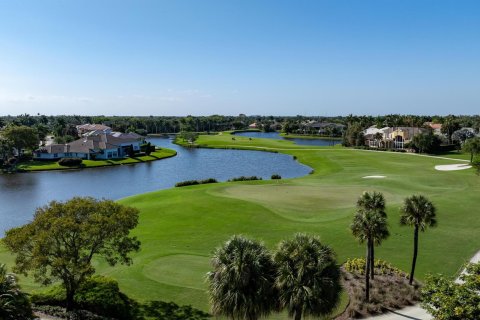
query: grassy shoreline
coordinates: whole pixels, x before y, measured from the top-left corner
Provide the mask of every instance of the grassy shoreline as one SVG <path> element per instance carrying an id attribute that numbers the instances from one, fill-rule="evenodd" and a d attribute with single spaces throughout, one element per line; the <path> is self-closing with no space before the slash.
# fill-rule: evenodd
<path id="1" fill-rule="evenodd" d="M 55 170 L 59 171 L 68 170 L 80 170 L 84 169 L 106 167 L 122 165 L 130 165 L 147 162 L 155 161 L 172 157 L 178 153 L 175 150 L 163 148 L 153 152 L 148 156 L 143 156 L 131 158 L 102 160 L 84 160 L 80 166 L 67 167 L 59 165 L 57 161 L 37 161 L 33 160 L 21 163 L 17 167 L 19 172 L 36 172 L 51 171 Z"/>
<path id="2" fill-rule="evenodd" d="M 292 134 L 280 133 L 280 136 L 285 138 L 288 139 L 306 139 L 313 140 L 318 139 L 333 140 L 338 141 L 343 139 L 340 137 L 335 137 L 316 135 L 308 135 L 296 134 Z"/>

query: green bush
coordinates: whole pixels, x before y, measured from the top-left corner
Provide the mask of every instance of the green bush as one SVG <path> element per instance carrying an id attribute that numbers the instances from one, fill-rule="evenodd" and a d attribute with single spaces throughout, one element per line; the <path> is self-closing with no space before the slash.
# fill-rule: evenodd
<path id="1" fill-rule="evenodd" d="M 253 176 L 239 176 L 241 177 L 236 177 L 228 180 L 229 182 L 242 181 L 260 180 L 262 180 L 262 178 L 261 177 Z"/>
<path id="2" fill-rule="evenodd" d="M 57 317 L 62 319 L 79 320 L 112 320 L 112 318 L 99 316 L 92 313 L 86 310 L 79 310 L 67 312 L 65 308 L 57 306 L 52 306 L 46 305 L 48 306 L 35 306 L 34 309 L 37 312 L 41 312 L 49 316 L 53 317 Z"/>
<path id="3" fill-rule="evenodd" d="M 209 314 L 202 311 L 194 308 L 190 306 L 179 306 L 172 302 L 154 301 L 150 301 L 150 302 L 142 306 L 143 311 L 143 315 L 148 318 L 156 319 L 169 320 L 205 320 L 210 318 Z"/>
<path id="4" fill-rule="evenodd" d="M 216 179 L 212 178 L 207 178 L 209 179 L 199 180 L 190 180 L 179 182 L 175 184 L 175 187 L 181 187 L 193 185 L 204 184 L 215 183 L 219 182 Z"/>
<path id="5" fill-rule="evenodd" d="M 58 161 L 58 165 L 70 167 L 76 166 L 80 166 L 81 165 L 83 160 L 79 158 L 63 158 Z"/>
<path id="6" fill-rule="evenodd" d="M 30 302 L 27 295 L 21 291 L 17 282 L 17 278 L 14 274 L 8 273 L 5 265 L 0 263 L 0 320 L 26 320 L 33 319 Z"/>
<path id="7" fill-rule="evenodd" d="M 102 316 L 115 318 L 121 320 L 126 320 L 133 319 L 138 310 L 138 304 L 119 291 L 118 283 L 114 280 L 109 278 L 98 276 L 94 276 L 86 281 L 78 290 L 74 298 L 77 305 L 80 308 Z M 39 293 L 33 293 L 30 300 L 36 305 L 44 305 L 65 307 L 66 294 L 64 288 L 60 286 L 55 286 L 47 290 Z"/>
<path id="8" fill-rule="evenodd" d="M 278 174 L 273 174 L 271 177 L 272 181 L 274 179 L 282 179 L 282 177 Z"/>
<path id="9" fill-rule="evenodd" d="M 408 274 L 397 268 L 392 265 L 386 261 L 377 259 L 375 259 L 374 264 L 374 270 L 375 274 L 382 275 L 396 275 L 402 277 L 408 277 Z M 349 259 L 344 263 L 345 270 L 351 273 L 361 274 L 365 274 L 365 258 L 352 258 L 354 259 Z"/>

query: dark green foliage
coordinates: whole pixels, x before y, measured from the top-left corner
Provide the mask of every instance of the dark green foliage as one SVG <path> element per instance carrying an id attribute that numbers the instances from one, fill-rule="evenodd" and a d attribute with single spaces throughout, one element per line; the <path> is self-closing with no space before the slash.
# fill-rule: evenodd
<path id="1" fill-rule="evenodd" d="M 151 155 L 150 154 L 155 151 L 155 146 L 149 142 L 144 144 L 142 144 L 139 149 L 147 155 Z"/>
<path id="2" fill-rule="evenodd" d="M 273 174 L 271 177 L 272 181 L 274 179 L 282 179 L 282 177 L 278 174 Z"/>
<path id="3" fill-rule="evenodd" d="M 194 308 L 190 306 L 179 306 L 172 302 L 154 301 L 150 301 L 142 306 L 143 314 L 146 318 L 158 319 L 167 320 L 206 320 L 212 318 L 209 314 L 202 311 Z"/>
<path id="4" fill-rule="evenodd" d="M 435 319 L 444 320 L 476 320 L 480 319 L 480 263 L 475 264 L 468 264 L 466 267 L 466 273 L 459 276 L 463 283 L 457 283 L 441 275 L 428 276 L 422 289 L 422 294 L 423 300 L 422 305 Z"/>
<path id="5" fill-rule="evenodd" d="M 39 145 L 40 140 L 38 134 L 36 130 L 27 126 L 9 126 L 2 132 L 2 136 L 10 142 L 12 146 L 16 148 L 20 155 L 23 149 L 32 151 L 36 149 Z"/>
<path id="6" fill-rule="evenodd" d="M 186 186 L 203 184 L 218 183 L 218 182 L 216 179 L 212 178 L 207 178 L 209 179 L 199 180 L 190 180 L 179 182 L 175 184 L 175 187 L 182 187 Z"/>
<path id="7" fill-rule="evenodd" d="M 212 260 L 213 271 L 209 272 L 207 276 L 209 297 L 213 314 L 217 316 L 225 316 L 231 319 L 242 319 L 255 320 L 268 315 L 275 309 L 277 299 L 274 285 L 276 273 L 276 268 L 271 255 L 263 244 L 240 236 L 234 236 L 221 247 L 215 250 Z"/>
<path id="8" fill-rule="evenodd" d="M 34 306 L 34 311 L 43 313 L 53 317 L 57 317 L 61 319 L 78 320 L 116 320 L 109 317 L 105 317 L 94 314 L 86 310 L 65 311 L 67 310 L 62 307 L 57 306 L 43 305 Z"/>
<path id="9" fill-rule="evenodd" d="M 29 300 L 26 294 L 21 291 L 15 275 L 7 272 L 5 264 L 0 264 L 0 320 L 26 320 L 33 319 L 32 311 Z"/>
<path id="10" fill-rule="evenodd" d="M 336 262 L 333 250 L 320 242 L 319 238 L 302 234 L 297 234 L 291 239 L 282 241 L 279 245 L 277 252 L 275 253 L 274 260 L 278 270 L 275 283 L 279 294 L 280 309 L 287 309 L 289 315 L 295 319 L 299 319 L 310 316 L 317 317 L 326 315 L 332 312 L 339 302 L 341 289 L 340 280 L 340 269 Z"/>
<path id="11" fill-rule="evenodd" d="M 72 167 L 79 166 L 82 164 L 83 160 L 79 158 L 63 158 L 58 161 L 59 166 L 60 165 L 63 166 Z"/>
<path id="12" fill-rule="evenodd" d="M 262 180 L 262 178 L 261 177 L 253 176 L 239 176 L 241 177 L 236 177 L 228 180 L 228 182 L 243 181 L 258 180 Z"/>
<path id="13" fill-rule="evenodd" d="M 98 315 L 115 318 L 121 320 L 126 320 L 133 319 L 138 312 L 138 307 L 137 303 L 130 299 L 124 294 L 120 290 L 116 281 L 109 278 L 99 276 L 95 276 L 85 281 L 76 292 L 74 297 L 75 303 L 78 309 L 87 310 Z M 66 307 L 66 292 L 64 288 L 58 285 L 48 289 L 47 291 L 32 294 L 31 301 L 36 305 L 49 305 Z"/>
<path id="14" fill-rule="evenodd" d="M 342 142 L 343 146 L 352 147 L 358 146 L 362 146 L 365 144 L 364 140 L 363 129 L 364 129 L 360 123 L 354 122 L 356 123 L 349 123 L 347 129 L 344 133 Z"/>
<path id="15" fill-rule="evenodd" d="M 431 132 L 426 133 L 421 133 L 414 136 L 409 146 L 409 147 L 414 149 L 420 153 L 435 153 L 439 151 L 441 142 L 440 138 L 436 135 Z"/>
<path id="16" fill-rule="evenodd" d="M 476 138 L 467 139 L 464 144 L 462 149 L 463 149 L 464 152 L 470 153 L 471 157 L 470 161 L 473 162 L 475 156 L 479 154 L 480 154 L 480 137 L 474 137 Z"/>

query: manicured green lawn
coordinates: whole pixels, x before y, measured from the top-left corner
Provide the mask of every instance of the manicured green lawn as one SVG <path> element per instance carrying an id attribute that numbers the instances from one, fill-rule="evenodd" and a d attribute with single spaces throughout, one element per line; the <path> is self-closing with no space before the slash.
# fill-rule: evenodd
<path id="1" fill-rule="evenodd" d="M 332 137 L 316 135 L 300 134 L 292 134 L 280 133 L 280 136 L 287 138 L 295 139 L 293 138 L 300 139 L 317 139 L 336 140 L 340 140 L 343 138 L 339 137 Z"/>
<path id="2" fill-rule="evenodd" d="M 176 155 L 176 151 L 169 149 L 160 149 L 153 152 L 148 156 L 143 156 L 132 158 L 113 159 L 107 160 L 84 160 L 80 166 L 74 167 L 67 167 L 59 165 L 57 161 L 34 161 L 34 160 L 22 163 L 18 165 L 18 169 L 26 171 L 40 171 L 57 170 L 80 169 L 86 168 L 118 165 L 133 164 L 137 163 L 153 161 L 158 160 Z"/>
<path id="3" fill-rule="evenodd" d="M 274 249 L 279 241 L 298 232 L 317 234 L 337 252 L 339 263 L 350 257 L 364 256 L 364 246 L 358 244 L 350 233 L 349 227 L 355 208 L 356 199 L 365 190 L 376 190 L 385 193 L 391 236 L 376 251 L 376 258 L 387 260 L 404 270 L 409 271 L 413 245 L 413 229 L 399 226 L 399 208 L 404 198 L 414 193 L 420 193 L 429 197 L 438 208 L 438 227 L 421 234 L 416 275 L 422 280 L 428 272 L 439 272 L 452 276 L 458 273 L 462 265 L 479 249 L 480 209 L 478 202 L 480 179 L 472 170 L 442 172 L 434 169 L 434 165 L 456 163 L 455 160 L 422 157 L 412 154 L 373 152 L 335 147 L 300 146 L 284 140 L 252 139 L 237 136 L 234 141 L 228 133 L 216 136 L 200 136 L 197 144 L 220 148 L 231 147 L 282 152 L 296 156 L 298 160 L 314 169 L 314 174 L 294 179 L 224 183 L 177 188 L 124 198 L 121 203 L 137 207 L 141 211 L 140 224 L 134 232 L 142 242 L 142 251 L 134 255 L 134 265 L 111 268 L 101 261 L 97 261 L 97 270 L 101 273 L 116 278 L 126 293 L 139 300 L 172 300 L 180 304 L 190 304 L 208 311 L 205 276 L 210 267 L 210 257 L 214 249 L 234 234 L 241 234 L 264 241 L 269 248 Z M 0 260 L 12 264 L 11 256 L 0 250 Z M 385 179 L 362 179 L 370 175 L 385 175 Z M 21 281 L 27 289 L 34 288 L 29 280 Z"/>

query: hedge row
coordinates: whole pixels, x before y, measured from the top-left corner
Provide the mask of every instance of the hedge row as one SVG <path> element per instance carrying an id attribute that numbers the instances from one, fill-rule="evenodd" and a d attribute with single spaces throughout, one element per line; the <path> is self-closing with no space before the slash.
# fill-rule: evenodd
<path id="1" fill-rule="evenodd" d="M 175 187 L 181 187 L 193 185 L 206 184 L 215 183 L 219 182 L 216 179 L 212 178 L 207 178 L 209 179 L 199 180 L 190 180 L 179 182 L 175 184 Z"/>

